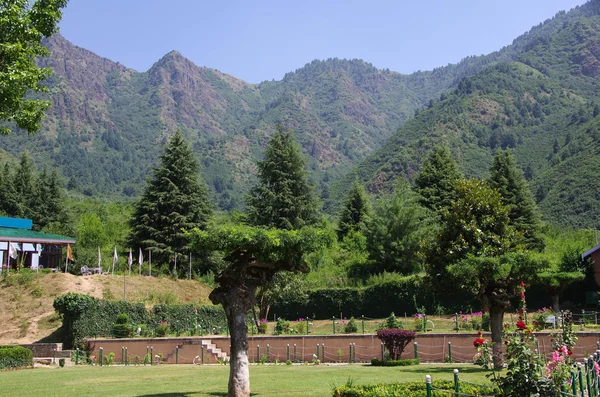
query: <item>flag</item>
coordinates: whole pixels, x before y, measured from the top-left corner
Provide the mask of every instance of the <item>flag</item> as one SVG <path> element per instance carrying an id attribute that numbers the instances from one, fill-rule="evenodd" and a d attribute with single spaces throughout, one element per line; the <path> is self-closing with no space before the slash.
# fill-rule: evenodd
<path id="1" fill-rule="evenodd" d="M 116 262 L 117 264 L 118 259 L 116 247 L 116 244 L 114 247 L 114 252 L 112 266 L 112 274 L 114 274 L 114 269 Z"/>
<path id="2" fill-rule="evenodd" d="M 128 258 L 129 274 L 131 274 L 131 266 L 133 262 L 132 257 L 132 250 L 130 247 L 130 250 Z"/>
<path id="3" fill-rule="evenodd" d="M 74 260 L 72 250 L 70 244 L 68 244 L 67 247 L 67 259 L 73 262 L 74 262 Z"/>
<path id="4" fill-rule="evenodd" d="M 143 263 L 143 255 L 142 250 L 143 249 L 139 248 L 138 260 L 139 266 L 139 275 L 141 275 L 141 267 Z"/>
<path id="5" fill-rule="evenodd" d="M 9 255 L 12 259 L 16 259 L 18 254 L 17 251 L 17 250 L 12 243 L 9 243 Z"/>

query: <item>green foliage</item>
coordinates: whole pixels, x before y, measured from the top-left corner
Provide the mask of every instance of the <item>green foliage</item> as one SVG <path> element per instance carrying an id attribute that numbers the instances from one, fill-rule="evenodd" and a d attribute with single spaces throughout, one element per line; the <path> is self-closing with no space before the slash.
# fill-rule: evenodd
<path id="1" fill-rule="evenodd" d="M 363 187 L 356 181 L 347 199 L 339 219 L 338 226 L 338 239 L 343 240 L 351 231 L 362 232 L 365 228 L 372 211 L 369 199 Z"/>
<path id="2" fill-rule="evenodd" d="M 62 369 L 64 367 L 65 363 L 65 359 L 63 358 L 59 358 L 59 365 Z"/>
<path id="3" fill-rule="evenodd" d="M 393 312 L 387 318 L 384 323 L 383 328 L 390 329 L 399 328 L 403 328 L 401 323 L 398 320 Z"/>
<path id="4" fill-rule="evenodd" d="M 182 331 L 197 330 L 199 325 L 202 330 L 212 330 L 225 326 L 225 314 L 221 308 L 212 306 L 176 305 L 155 305 L 149 313 L 144 305 L 121 301 L 104 301 L 86 295 L 74 293 L 69 293 L 55 298 L 53 306 L 57 313 L 62 316 L 66 337 L 65 346 L 79 346 L 84 338 L 96 336 L 112 337 L 115 323 L 118 315 L 126 314 L 134 327 L 144 325 L 153 331 L 157 329 L 159 321 L 169 323 L 169 332 L 174 332 L 177 327 Z"/>
<path id="5" fill-rule="evenodd" d="M 371 365 L 374 366 L 378 366 L 391 367 L 402 366 L 419 365 L 421 360 L 417 359 L 408 359 L 390 360 L 392 359 L 386 360 L 381 360 L 376 358 L 372 358 L 371 361 Z"/>
<path id="6" fill-rule="evenodd" d="M 349 333 L 354 333 L 358 332 L 358 326 L 353 316 L 352 316 L 344 328 L 344 333 L 348 334 Z"/>
<path id="7" fill-rule="evenodd" d="M 32 350 L 25 348 L 21 346 L 0 346 L 0 369 L 28 367 L 33 367 L 33 354 Z"/>
<path id="8" fill-rule="evenodd" d="M 161 157 L 161 165 L 155 169 L 142 197 L 136 205 L 131 221 L 131 233 L 129 237 L 129 241 L 132 247 L 140 247 L 145 250 L 151 249 L 156 259 L 168 264 L 174 253 L 184 253 L 190 250 L 185 232 L 197 228 L 202 229 L 206 228 L 212 216 L 211 205 L 208 200 L 208 193 L 206 187 L 200 182 L 198 177 L 199 165 L 192 153 L 190 146 L 178 130 L 169 140 Z"/>
<path id="9" fill-rule="evenodd" d="M 521 170 L 517 168 L 515 160 L 510 150 L 504 150 L 497 153 L 490 171 L 490 178 L 487 180 L 491 187 L 499 191 L 502 197 L 502 202 L 509 210 L 510 223 L 522 239 L 522 244 L 528 249 L 534 249 L 541 251 L 544 247 L 544 242 L 540 232 L 541 224 L 535 203 L 531 192 Z"/>
<path id="10" fill-rule="evenodd" d="M 422 381 L 420 382 L 411 382 L 357 385 L 349 384 L 335 388 L 333 392 L 333 397 L 421 397 L 426 395 L 426 383 Z M 461 394 L 473 396 L 494 396 L 500 392 L 495 386 L 489 385 L 479 385 L 463 382 L 460 387 Z M 434 389 L 432 393 L 432 397 L 444 397 L 454 392 L 454 385 L 453 381 L 435 381 L 431 383 Z"/>
<path id="11" fill-rule="evenodd" d="M 121 338 L 130 337 L 132 332 L 131 327 L 129 323 L 129 316 L 125 313 L 120 313 L 116 318 L 115 323 L 113 327 L 113 334 L 115 338 Z"/>
<path id="12" fill-rule="evenodd" d="M 445 209 L 449 208 L 456 194 L 456 188 L 462 176 L 458 166 L 447 146 L 435 146 L 423 164 L 415 181 L 416 192 L 420 194 L 420 201 L 423 206 L 433 211 L 440 212 Z"/>
<path id="13" fill-rule="evenodd" d="M 430 213 L 420 206 L 414 193 L 410 191 L 407 183 L 401 182 L 392 196 L 381 200 L 376 207 L 374 215 L 369 222 L 365 233 L 367 238 L 367 248 L 371 262 L 369 265 L 370 273 L 379 273 L 385 271 L 392 271 L 407 275 L 416 272 L 422 267 L 423 261 L 422 248 L 430 238 L 432 231 L 432 226 Z"/>
<path id="14" fill-rule="evenodd" d="M 306 170 L 306 160 L 302 154 L 295 140 L 291 130 L 285 131 L 279 124 L 267 147 L 264 160 L 257 162 L 259 183 L 251 191 L 247 199 L 248 213 L 248 223 L 257 226 L 264 226 L 290 230 L 301 228 L 308 225 L 313 225 L 317 219 L 317 205 L 312 186 L 308 182 L 308 176 Z"/>
<path id="15" fill-rule="evenodd" d="M 14 0 L 9 3 L 5 2 L 0 9 L 0 53 L 2 53 L 2 62 L 0 62 L 0 83 L 3 100 L 0 104 L 0 120 L 12 121 L 20 128 L 31 134 L 38 130 L 45 111 L 50 106 L 50 102 L 38 99 L 26 98 L 28 92 L 48 92 L 47 88 L 42 84 L 51 74 L 51 68 L 39 68 L 36 64 L 37 57 L 48 56 L 49 52 L 41 43 L 42 38 L 49 37 L 58 30 L 57 25 L 63 15 L 61 9 L 67 5 L 67 0 L 39 0 L 32 3 L 25 0 Z M 5 126 L 0 126 L 0 134 L 5 135 L 10 134 L 10 129 Z"/>

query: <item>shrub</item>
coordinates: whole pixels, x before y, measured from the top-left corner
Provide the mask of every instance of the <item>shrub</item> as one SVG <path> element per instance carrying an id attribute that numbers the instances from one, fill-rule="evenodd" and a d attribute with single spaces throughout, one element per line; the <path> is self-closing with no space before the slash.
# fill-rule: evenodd
<path id="1" fill-rule="evenodd" d="M 59 361 L 59 365 L 61 368 L 65 366 L 65 360 L 64 358 L 60 358 Z"/>
<path id="2" fill-rule="evenodd" d="M 157 336 L 162 337 L 164 337 L 168 335 L 170 328 L 168 323 L 166 322 L 161 322 L 158 324 L 157 331 Z"/>
<path id="3" fill-rule="evenodd" d="M 351 317 L 349 321 L 346 325 L 344 331 L 346 333 L 356 333 L 358 330 L 358 328 L 355 320 L 354 317 Z"/>
<path id="4" fill-rule="evenodd" d="M 259 320 L 257 329 L 259 334 L 266 334 L 266 333 L 268 326 L 268 322 L 266 319 L 262 319 L 260 320 Z"/>
<path id="5" fill-rule="evenodd" d="M 399 329 L 382 329 L 377 331 L 377 335 L 384 345 L 386 349 L 387 349 L 392 360 L 399 360 L 403 351 L 408 344 L 414 340 L 416 335 L 414 331 L 405 330 Z"/>
<path id="6" fill-rule="evenodd" d="M 416 365 L 420 364 L 420 363 L 419 359 L 413 359 L 391 360 L 380 360 L 376 358 L 372 358 L 371 363 L 371 365 L 376 366 L 405 366 Z"/>
<path id="7" fill-rule="evenodd" d="M 131 327 L 129 323 L 129 319 L 128 315 L 124 313 L 120 313 L 117 317 L 115 323 L 113 327 L 113 334 L 115 338 L 122 338 L 131 337 Z"/>
<path id="8" fill-rule="evenodd" d="M 383 396 L 390 397 L 421 397 L 426 395 L 426 386 L 425 382 L 412 382 L 398 383 L 378 384 L 356 385 L 349 381 L 346 385 L 335 388 L 333 392 L 333 397 L 379 397 Z M 495 386 L 489 385 L 478 385 L 462 382 L 460 388 L 461 395 L 484 396 L 491 396 L 496 395 L 500 392 Z M 433 397 L 440 397 L 453 395 L 454 387 L 453 381 L 433 381 L 432 385 L 434 389 L 442 390 L 444 391 L 433 391 Z"/>
<path id="9" fill-rule="evenodd" d="M 278 336 L 284 333 L 288 333 L 290 328 L 290 322 L 282 318 L 278 318 L 275 327 L 275 332 Z"/>
<path id="10" fill-rule="evenodd" d="M 33 365 L 33 353 L 32 351 L 21 346 L 7 346 L 5 347 L 0 347 L 0 369 L 12 368 L 29 367 Z"/>
<path id="11" fill-rule="evenodd" d="M 403 328 L 400 322 L 396 317 L 393 311 L 387 318 L 384 323 L 383 325 L 383 329 Z"/>

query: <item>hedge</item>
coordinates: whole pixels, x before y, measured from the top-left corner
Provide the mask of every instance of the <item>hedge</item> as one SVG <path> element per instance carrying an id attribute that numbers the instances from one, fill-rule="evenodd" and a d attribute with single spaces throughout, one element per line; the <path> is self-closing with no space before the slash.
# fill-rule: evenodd
<path id="1" fill-rule="evenodd" d="M 33 367 L 33 353 L 32 351 L 21 346 L 7 346 L 5 347 L 0 347 L 0 369 L 14 368 L 29 367 Z"/>
<path id="2" fill-rule="evenodd" d="M 417 365 L 421 363 L 419 359 L 411 359 L 389 360 L 380 360 L 376 358 L 372 358 L 371 361 L 371 365 L 374 366 L 382 366 L 386 367 L 403 366 Z"/>
<path id="3" fill-rule="evenodd" d="M 54 308 L 58 314 L 62 316 L 65 333 L 65 339 L 64 343 L 67 348 L 75 346 L 84 347 L 82 343 L 83 339 L 96 336 L 103 337 L 112 337 L 117 317 L 121 314 L 126 314 L 133 329 L 139 327 L 154 334 L 160 322 L 167 322 L 171 332 L 177 331 L 193 333 L 198 330 L 197 325 L 199 325 L 204 329 L 225 329 L 226 319 L 223 309 L 219 306 L 169 305 L 155 305 L 151 311 L 147 311 L 143 303 L 132 303 L 124 301 L 108 301 L 77 293 L 68 293 L 54 298 Z"/>
<path id="4" fill-rule="evenodd" d="M 478 310 L 478 301 L 474 295 L 463 292 L 458 292 L 441 296 L 436 288 L 429 285 L 423 277 L 416 275 L 396 280 L 392 280 L 364 288 L 329 288 L 309 291 L 305 300 L 300 296 L 293 296 L 279 301 L 272 305 L 272 312 L 277 313 L 278 317 L 293 319 L 304 317 L 319 319 L 328 319 L 341 313 L 347 317 L 353 316 L 358 319 L 362 316 L 373 318 L 385 318 L 392 312 L 414 314 L 418 308 L 425 308 L 427 313 L 435 313 L 440 307 L 447 313 L 466 311 L 469 307 L 473 310 Z"/>
<path id="5" fill-rule="evenodd" d="M 424 381 L 422 382 L 413 382 L 399 383 L 379 384 L 357 385 L 348 384 L 334 389 L 333 393 L 333 397 L 422 397 L 426 395 L 426 385 Z M 481 396 L 494 396 L 499 395 L 499 391 L 495 386 L 489 385 L 476 385 L 469 383 L 460 383 L 460 395 Z M 432 397 L 447 397 L 454 394 L 454 383 L 451 381 L 433 381 L 432 385 L 434 389 L 442 389 L 441 391 L 433 390 Z"/>

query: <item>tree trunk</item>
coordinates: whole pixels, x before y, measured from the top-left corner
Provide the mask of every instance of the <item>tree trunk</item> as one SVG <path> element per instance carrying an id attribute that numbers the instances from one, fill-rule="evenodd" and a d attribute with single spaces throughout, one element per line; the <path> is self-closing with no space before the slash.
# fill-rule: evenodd
<path id="1" fill-rule="evenodd" d="M 240 312 L 232 310 L 226 310 L 230 333 L 231 352 L 230 353 L 230 372 L 228 388 L 228 397 L 246 397 L 250 396 L 250 384 L 249 369 L 248 350 L 247 327 L 245 321 L 245 312 Z"/>
<path id="2" fill-rule="evenodd" d="M 555 313 L 559 313 L 560 311 L 559 298 L 559 294 L 557 293 L 552 295 L 552 309 Z"/>
<path id="3" fill-rule="evenodd" d="M 490 308 L 490 320 L 492 344 L 493 360 L 495 369 L 501 369 L 503 360 L 502 348 L 503 344 L 502 342 L 503 328 L 503 316 L 505 311 L 505 307 L 493 303 L 493 299 Z"/>

